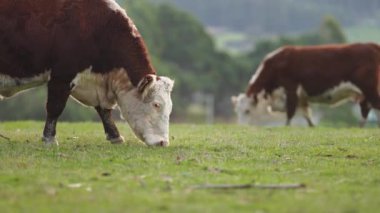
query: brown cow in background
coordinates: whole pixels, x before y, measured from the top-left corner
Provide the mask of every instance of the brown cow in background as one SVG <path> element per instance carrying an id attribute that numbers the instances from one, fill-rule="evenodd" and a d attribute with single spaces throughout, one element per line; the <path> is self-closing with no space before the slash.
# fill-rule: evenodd
<path id="1" fill-rule="evenodd" d="M 359 102 L 363 121 L 360 125 L 364 125 L 371 108 L 375 109 L 379 120 L 380 116 L 380 46 L 373 43 L 356 43 L 358 44 L 340 45 L 298 46 L 285 46 L 267 55 L 250 81 L 246 93 L 232 98 L 239 120 L 244 120 L 244 117 L 249 117 L 252 112 L 259 110 L 268 112 L 281 111 L 286 112 L 288 125 L 289 125 L 298 108 L 302 112 L 311 127 L 313 125 L 310 113 L 309 103 L 319 103 L 337 106 L 347 101 Z"/>

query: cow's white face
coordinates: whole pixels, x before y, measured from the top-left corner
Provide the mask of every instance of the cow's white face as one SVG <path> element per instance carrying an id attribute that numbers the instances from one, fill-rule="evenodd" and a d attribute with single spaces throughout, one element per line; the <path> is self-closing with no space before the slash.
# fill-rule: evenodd
<path id="1" fill-rule="evenodd" d="M 148 75 L 139 83 L 138 87 L 124 93 L 118 94 L 118 103 L 123 117 L 126 119 L 136 136 L 148 145 L 167 146 L 169 145 L 169 119 L 172 109 L 171 93 L 174 82 L 170 79 L 166 77 L 158 77 L 154 75 Z"/>
<path id="2" fill-rule="evenodd" d="M 251 97 L 246 96 L 246 94 L 240 94 L 236 96 L 231 97 L 231 100 L 234 106 L 234 110 L 237 115 L 237 118 L 238 124 L 244 124 L 242 125 L 253 124 L 258 124 L 264 119 L 268 119 L 270 115 L 269 112 L 270 111 L 269 104 L 269 100 L 264 99 L 264 94 L 263 92 L 257 95 L 257 99 L 255 100 Z"/>
<path id="3" fill-rule="evenodd" d="M 247 125 L 260 125 L 269 124 L 277 120 L 276 116 L 271 112 L 270 102 L 270 98 L 264 98 L 264 92 L 262 92 L 257 95 L 257 99 L 255 100 L 251 97 L 249 97 L 245 94 L 240 94 L 236 96 L 231 97 L 231 100 L 234 107 L 234 110 L 237 116 L 237 120 L 238 124 Z"/>
<path id="4" fill-rule="evenodd" d="M 234 110 L 237 116 L 237 120 L 238 124 L 246 124 L 246 125 L 251 123 L 252 111 L 256 109 L 254 108 L 253 103 L 253 99 L 249 97 L 248 97 L 244 94 L 240 94 L 237 96 L 230 97 L 234 107 Z"/>

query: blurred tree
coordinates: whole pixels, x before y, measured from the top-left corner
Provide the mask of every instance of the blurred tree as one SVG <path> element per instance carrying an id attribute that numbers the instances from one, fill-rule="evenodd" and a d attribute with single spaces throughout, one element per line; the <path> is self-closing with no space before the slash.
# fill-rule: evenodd
<path id="1" fill-rule="evenodd" d="M 345 26 L 352 26 L 369 22 L 380 25 L 380 19 L 376 18 L 379 14 L 380 6 L 380 0 L 282 0 L 190 0 L 150 0 L 153 2 L 170 2 L 198 17 L 206 26 L 221 27 L 258 36 L 277 35 L 277 34 L 298 33 L 311 30 L 320 20 L 326 14 L 332 14 Z"/>
<path id="2" fill-rule="evenodd" d="M 344 34 L 340 25 L 334 17 L 330 16 L 326 16 L 325 15 L 324 20 L 320 28 L 319 32 L 321 40 L 321 43 L 327 42 L 330 43 L 342 43 L 346 41 L 345 35 Z"/>
<path id="3" fill-rule="evenodd" d="M 256 43 L 254 50 L 247 54 L 247 58 L 251 59 L 252 65 L 253 67 L 257 67 L 261 60 L 267 54 L 282 46 L 287 45 L 314 45 L 334 43 L 346 43 L 346 38 L 342 29 L 340 25 L 334 17 L 330 16 L 326 16 L 323 20 L 318 29 L 309 33 L 305 33 L 298 36 L 281 36 L 270 39 L 264 39 Z"/>

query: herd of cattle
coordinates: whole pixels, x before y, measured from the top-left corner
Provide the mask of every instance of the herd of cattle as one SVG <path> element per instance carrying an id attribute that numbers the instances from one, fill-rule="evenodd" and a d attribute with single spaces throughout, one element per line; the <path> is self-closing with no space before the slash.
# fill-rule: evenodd
<path id="1" fill-rule="evenodd" d="M 56 136 L 56 123 L 70 96 L 84 105 L 94 107 L 101 119 L 107 139 L 113 143 L 121 143 L 125 140 L 120 134 L 111 116 L 111 110 L 118 107 L 137 137 L 149 145 L 165 146 L 169 145 L 169 118 L 172 108 L 171 93 L 174 81 L 167 77 L 158 76 L 150 61 L 143 39 L 132 21 L 121 7 L 113 0 L 26 0 L 22 1 L 2 0 L 0 4 L 0 100 L 12 96 L 17 93 L 47 83 L 48 94 L 46 108 L 47 115 L 43 132 L 43 141 L 47 144 L 57 144 Z M 380 76 L 380 47 L 375 44 L 353 44 L 304 47 L 289 46 L 281 48 L 268 55 L 263 61 L 249 83 L 246 93 L 232 98 L 240 123 L 248 123 L 262 116 L 273 116 L 277 113 L 286 114 L 287 125 L 298 110 L 312 127 L 310 103 L 323 103 L 336 106 L 348 101 L 354 101 L 360 105 L 364 123 L 372 107 L 380 117 Z"/>

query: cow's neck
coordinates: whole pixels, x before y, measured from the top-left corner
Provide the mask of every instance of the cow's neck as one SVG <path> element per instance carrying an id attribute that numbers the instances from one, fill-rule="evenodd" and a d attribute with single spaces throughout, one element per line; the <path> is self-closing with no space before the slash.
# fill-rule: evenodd
<path id="1" fill-rule="evenodd" d="M 126 70 L 131 81 L 134 86 L 138 85 L 142 78 L 149 74 L 156 74 L 151 62 L 149 56 L 147 49 L 142 38 L 138 32 L 133 29 L 129 29 L 132 31 L 128 37 L 125 42 L 126 42 L 125 47 L 128 51 L 123 64 L 123 68 Z"/>
<path id="2" fill-rule="evenodd" d="M 249 83 L 249 85 L 246 91 L 246 95 L 249 97 L 255 97 L 260 93 L 264 91 L 265 92 L 269 92 L 271 91 L 270 84 L 271 86 L 270 79 L 263 71 L 264 69 L 264 65 L 265 64 L 261 63 L 258 68 L 256 72 L 252 77 Z"/>
<path id="3" fill-rule="evenodd" d="M 133 22 L 127 15 L 124 10 L 120 9 L 119 13 L 115 14 L 110 20 L 110 28 L 120 28 L 118 32 L 122 35 L 114 38 L 116 43 L 115 47 L 120 56 L 116 56 L 116 64 L 121 64 L 122 66 L 127 72 L 131 82 L 136 87 L 142 78 L 149 74 L 156 74 L 149 57 L 149 54 L 144 41 L 141 35 Z"/>
<path id="4" fill-rule="evenodd" d="M 268 92 L 268 88 L 264 87 L 264 85 L 256 81 L 256 82 L 250 84 L 246 92 L 247 97 L 250 97 L 257 98 L 258 95 L 261 94 L 265 96 Z"/>
<path id="5" fill-rule="evenodd" d="M 123 94 L 128 92 L 135 88 L 132 83 L 129 76 L 125 70 L 123 69 L 119 69 L 111 72 L 107 74 L 108 93 L 110 93 L 107 95 L 111 96 L 116 99 Z"/>

